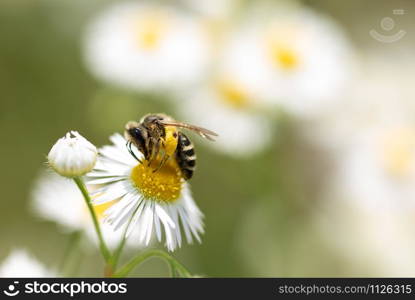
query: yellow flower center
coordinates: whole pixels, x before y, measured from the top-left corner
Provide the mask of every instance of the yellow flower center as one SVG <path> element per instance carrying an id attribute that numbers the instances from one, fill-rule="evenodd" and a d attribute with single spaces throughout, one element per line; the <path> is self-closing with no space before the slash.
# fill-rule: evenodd
<path id="1" fill-rule="evenodd" d="M 134 23 L 134 30 L 137 44 L 139 48 L 147 51 L 154 50 L 159 47 L 162 40 L 168 28 L 167 16 L 159 12 L 153 12 L 146 15 L 137 17 L 137 19 Z"/>
<path id="2" fill-rule="evenodd" d="M 412 169 L 414 161 L 415 149 L 415 131 L 408 129 L 400 129 L 387 133 L 383 141 L 382 146 L 382 162 L 387 172 L 394 176 L 401 177 L 409 175 Z"/>
<path id="3" fill-rule="evenodd" d="M 171 158 L 159 169 L 155 171 L 159 166 L 161 157 L 160 156 L 156 159 L 154 159 L 150 166 L 147 161 L 134 167 L 131 173 L 130 177 L 133 183 L 140 191 L 144 196 L 144 197 L 158 201 L 165 202 L 173 202 L 178 199 L 181 193 L 183 178 L 180 169 L 175 160 Z"/>
<path id="4" fill-rule="evenodd" d="M 238 109 L 247 107 L 249 104 L 249 98 L 247 90 L 240 84 L 234 81 L 230 80 L 221 80 L 217 85 L 217 90 L 219 94 L 221 99 L 227 104 L 233 107 Z"/>
<path id="5" fill-rule="evenodd" d="M 300 59 L 295 46 L 295 41 L 301 37 L 299 30 L 293 26 L 287 26 L 287 28 L 279 28 L 279 26 L 275 26 L 270 29 L 265 38 L 266 46 L 267 51 L 270 59 L 275 66 L 282 69 L 287 71 L 291 71 L 297 68 L 300 63 Z"/>
<path id="6" fill-rule="evenodd" d="M 299 64 L 299 59 L 297 53 L 293 50 L 295 49 L 290 49 L 289 47 L 285 47 L 277 45 L 272 45 L 270 49 L 270 53 L 272 61 L 280 67 L 285 70 L 292 70 L 296 68 Z"/>

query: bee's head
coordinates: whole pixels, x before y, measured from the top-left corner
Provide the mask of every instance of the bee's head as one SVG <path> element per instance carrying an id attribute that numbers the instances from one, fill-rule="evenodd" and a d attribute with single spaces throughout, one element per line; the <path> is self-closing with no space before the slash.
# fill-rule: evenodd
<path id="1" fill-rule="evenodd" d="M 148 152 L 147 145 L 146 141 L 148 140 L 148 134 L 147 130 L 138 123 L 133 121 L 131 121 L 126 124 L 124 134 L 126 139 L 132 142 L 144 156 L 147 160 L 148 156 Z"/>

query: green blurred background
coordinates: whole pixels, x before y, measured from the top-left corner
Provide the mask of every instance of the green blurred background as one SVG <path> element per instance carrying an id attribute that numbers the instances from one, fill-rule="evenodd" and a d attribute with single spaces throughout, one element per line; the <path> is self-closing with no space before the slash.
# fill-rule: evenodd
<path id="1" fill-rule="evenodd" d="M 55 141 L 70 129 L 77 130 L 96 145 L 108 144 L 108 136 L 114 132 L 121 132 L 126 120 L 136 119 L 148 112 L 165 112 L 174 115 L 174 110 L 159 96 L 131 93 L 106 86 L 92 78 L 85 69 L 81 55 L 81 38 L 84 27 L 96 10 L 111 2 L 102 0 L 0 0 L 0 167 L 1 198 L 0 205 L 0 262 L 15 248 L 24 247 L 46 265 L 52 267 L 59 265 L 67 245 L 69 236 L 62 233 L 54 223 L 36 219 L 28 208 L 31 186 L 45 164 L 46 155 Z M 219 154 L 206 147 L 203 141 L 196 140 L 199 162 L 197 175 L 192 181 L 193 194 L 205 217 L 206 232 L 201 245 L 186 245 L 173 254 L 194 273 L 209 276 L 352 276 L 375 275 L 368 266 L 351 264 L 322 238 L 316 225 L 314 212 L 319 206 L 319 193 L 330 173 L 331 163 L 324 151 L 308 143 L 298 132 L 296 125 L 286 117 L 279 122 L 279 127 L 271 147 L 249 160 L 241 160 Z M 393 52 L 397 45 L 379 44 L 368 36 L 368 31 L 378 25 L 380 19 L 396 8 L 404 8 L 410 13 L 415 7 L 414 1 L 339 1 L 317 0 L 302 3 L 334 18 L 343 26 L 358 53 L 369 56 L 372 51 Z M 101 276 L 101 261 L 92 243 L 82 257 L 82 266 L 76 276 Z M 134 275 L 147 276 L 166 276 L 168 270 L 161 261 L 153 260 L 145 264 Z M 415 28 L 408 17 L 401 19 L 399 25 L 407 30 Z M 414 38 L 409 36 L 405 42 L 413 46 Z"/>

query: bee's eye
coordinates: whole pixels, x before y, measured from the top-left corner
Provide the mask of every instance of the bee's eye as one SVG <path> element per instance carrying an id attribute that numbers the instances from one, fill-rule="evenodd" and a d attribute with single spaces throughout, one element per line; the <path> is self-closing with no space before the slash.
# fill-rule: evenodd
<path id="1" fill-rule="evenodd" d="M 140 144 L 144 144 L 145 143 L 144 140 L 142 133 L 140 129 L 136 127 L 137 128 L 133 128 L 129 130 L 130 135 L 137 140 Z"/>
<path id="2" fill-rule="evenodd" d="M 137 139 L 142 139 L 143 137 L 143 136 L 140 129 L 136 127 L 135 128 L 131 128 L 130 131 L 131 136 Z"/>
<path id="3" fill-rule="evenodd" d="M 144 155 L 147 160 L 148 152 L 146 145 L 146 140 L 143 135 L 143 133 L 147 136 L 146 132 L 141 129 L 142 128 L 137 127 L 129 129 L 129 133 L 134 140 L 135 144 L 138 148 Z"/>
<path id="4" fill-rule="evenodd" d="M 141 131 L 141 130 L 137 128 L 133 128 L 132 131 L 133 136 L 135 137 L 142 136 Z"/>

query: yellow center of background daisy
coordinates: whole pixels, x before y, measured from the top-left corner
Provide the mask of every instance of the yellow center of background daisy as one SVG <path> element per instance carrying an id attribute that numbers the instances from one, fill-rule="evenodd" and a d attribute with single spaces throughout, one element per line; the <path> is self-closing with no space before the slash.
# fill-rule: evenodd
<path id="1" fill-rule="evenodd" d="M 387 133 L 383 140 L 382 147 L 383 152 L 382 158 L 384 167 L 391 175 L 399 177 L 405 176 L 409 174 L 412 169 L 414 161 L 415 149 L 415 131 L 408 129 L 399 129 Z"/>
<path id="2" fill-rule="evenodd" d="M 179 198 L 183 182 L 183 178 L 180 170 L 175 160 L 171 158 L 166 162 L 162 168 L 154 172 L 159 166 L 161 157 L 159 156 L 156 160 L 155 158 L 149 167 L 147 160 L 135 167 L 134 167 L 131 173 L 131 179 L 133 183 L 140 191 L 144 197 L 155 200 L 165 202 L 173 202 Z"/>
<path id="3" fill-rule="evenodd" d="M 168 27 L 167 24 L 167 16 L 159 12 L 152 12 L 147 15 L 138 17 L 134 25 L 137 43 L 140 48 L 146 50 L 153 50 L 160 46 L 161 41 Z"/>
<path id="4" fill-rule="evenodd" d="M 217 90 L 222 100 L 227 104 L 233 107 L 238 109 L 247 107 L 249 103 L 249 99 L 248 94 L 245 88 L 240 84 L 234 81 L 230 80 L 223 80 L 217 83 Z"/>
<path id="5" fill-rule="evenodd" d="M 287 71 L 290 71 L 295 69 L 299 66 L 300 62 L 299 56 L 296 49 L 296 39 L 299 39 L 301 36 L 298 31 L 295 27 L 288 26 L 287 28 L 282 29 L 278 27 L 271 27 L 265 38 L 267 51 L 271 61 L 277 67 Z"/>
<path id="6" fill-rule="evenodd" d="M 287 47 L 283 47 L 278 45 L 272 45 L 270 51 L 271 51 L 271 55 L 273 62 L 283 69 L 286 70 L 291 70 L 295 69 L 298 65 L 299 64 L 298 57 L 294 50 Z"/>

